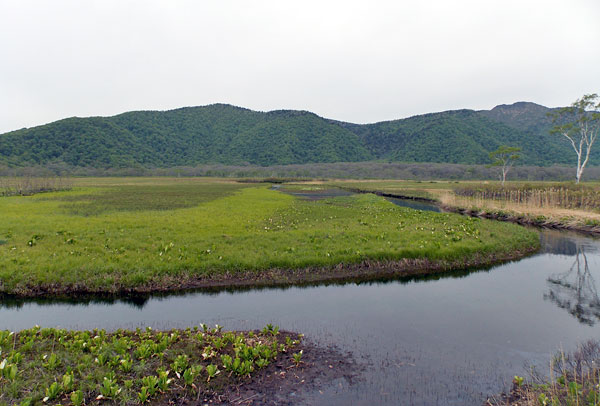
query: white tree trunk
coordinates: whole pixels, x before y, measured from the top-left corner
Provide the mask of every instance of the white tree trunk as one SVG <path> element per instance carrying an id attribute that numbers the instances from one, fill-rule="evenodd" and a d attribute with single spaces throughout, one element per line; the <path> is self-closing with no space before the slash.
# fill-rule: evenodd
<path id="1" fill-rule="evenodd" d="M 569 107 L 560 110 L 558 114 L 554 115 L 553 123 L 561 124 L 554 127 L 553 132 L 557 131 L 568 139 L 577 155 L 576 183 L 580 182 L 585 168 L 590 156 L 591 149 L 596 139 L 600 133 L 600 103 L 597 103 L 599 96 L 596 94 L 588 94 L 579 99 Z M 566 118 L 567 120 L 566 124 L 562 122 Z"/>
<path id="2" fill-rule="evenodd" d="M 576 183 L 579 184 L 583 172 L 589 158 L 589 154 L 594 140 L 593 138 L 590 143 L 587 137 L 587 134 L 583 133 L 579 141 L 579 145 L 576 144 L 574 139 L 571 135 L 567 133 L 562 133 L 571 143 L 573 148 L 577 155 Z M 584 147 L 586 150 L 586 158 L 582 163 L 582 154 L 584 151 Z"/>
<path id="3" fill-rule="evenodd" d="M 510 158 L 508 158 L 504 160 L 502 168 L 502 186 L 506 185 L 505 184 L 507 174 L 510 169 L 512 165 L 512 162 Z"/>

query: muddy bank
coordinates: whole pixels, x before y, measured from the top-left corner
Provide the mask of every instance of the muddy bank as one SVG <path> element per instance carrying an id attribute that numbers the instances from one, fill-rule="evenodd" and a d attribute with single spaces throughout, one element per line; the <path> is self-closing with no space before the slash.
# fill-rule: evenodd
<path id="1" fill-rule="evenodd" d="M 358 368 L 350 353 L 343 353 L 334 347 L 321 347 L 304 340 L 295 350 L 302 350 L 303 354 L 301 363 L 297 365 L 293 359 L 291 351 L 281 354 L 276 361 L 253 375 L 251 379 L 221 388 L 217 391 L 209 393 L 203 393 L 197 397 L 166 396 L 161 400 L 163 404 L 182 405 L 204 405 L 209 404 L 222 405 L 293 405 L 303 400 L 307 392 L 316 391 L 335 380 L 342 380 L 349 384 L 359 378 L 357 372 Z"/>
<path id="2" fill-rule="evenodd" d="M 470 209 L 445 205 L 439 205 L 444 211 L 457 213 L 470 216 L 501 221 L 505 221 L 527 226 L 531 226 L 552 229 L 573 231 L 593 235 L 600 235 L 600 226 L 594 225 L 588 225 L 577 222 L 571 223 L 563 222 L 541 216 L 535 217 L 523 214 L 519 214 L 503 212 L 487 211 L 479 209 Z"/>
<path id="3" fill-rule="evenodd" d="M 527 387 L 523 386 L 520 386 L 514 381 L 511 388 L 508 392 L 488 397 L 483 405 L 486 406 L 524 406 L 534 404 L 538 404 L 536 399 L 530 399 L 527 395 Z"/>
<path id="4" fill-rule="evenodd" d="M 298 269 L 274 269 L 262 271 L 250 271 L 230 272 L 205 276 L 195 276 L 183 275 L 166 277 L 138 286 L 132 287 L 121 285 L 117 282 L 110 288 L 98 288 L 87 286 L 84 282 L 70 285 L 49 284 L 43 285 L 20 286 L 9 292 L 0 292 L 0 299 L 23 298 L 77 298 L 93 295 L 108 297 L 118 297 L 144 294 L 186 291 L 198 289 L 288 286 L 345 281 L 354 282 L 425 275 L 454 271 L 488 267 L 505 262 L 519 259 L 537 252 L 540 246 L 536 244 L 522 249 L 503 253 L 479 253 L 457 260 L 438 260 L 406 258 L 397 260 L 366 260 L 359 263 L 347 264 L 341 263 L 335 266 L 319 267 L 310 267 Z"/>

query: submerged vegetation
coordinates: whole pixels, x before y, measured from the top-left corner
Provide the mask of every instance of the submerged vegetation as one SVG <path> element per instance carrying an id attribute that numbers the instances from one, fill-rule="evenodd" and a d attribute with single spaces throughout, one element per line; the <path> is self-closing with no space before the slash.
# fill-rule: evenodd
<path id="1" fill-rule="evenodd" d="M 269 189 L 269 185 L 235 184 L 213 180 L 183 179 L 103 179 L 95 181 L 87 179 L 72 190 L 25 197 L 5 197 L 0 200 L 0 211 L 4 214 L 0 224 L 0 293 L 32 295 L 79 292 L 116 292 L 120 291 L 174 289 L 190 286 L 190 281 L 210 281 L 241 277 L 249 279 L 257 272 L 279 269 L 284 275 L 294 270 L 327 267 L 335 270 L 336 277 L 344 278 L 344 267 L 336 268 L 338 264 L 356 264 L 366 261 L 422 260 L 438 271 L 473 264 L 481 265 L 533 251 L 539 244 L 536 233 L 516 226 L 443 213 L 422 212 L 396 206 L 377 196 L 364 194 L 313 201 L 303 200 Z"/>
<path id="2" fill-rule="evenodd" d="M 224 332 L 220 326 L 209 328 L 204 324 L 192 329 L 164 331 L 144 330 L 107 332 L 103 330 L 79 331 L 36 327 L 18 332 L 0 331 L 0 405 L 22 405 L 59 404 L 78 405 L 107 403 L 121 405 L 168 404 L 170 399 L 193 401 L 207 400 L 223 392 L 230 386 L 243 382 L 264 371 L 273 363 L 278 363 L 285 368 L 293 368 L 299 365 L 303 350 L 294 350 L 300 346 L 301 335 L 280 332 L 276 326 L 268 325 L 261 331 L 235 332 Z"/>

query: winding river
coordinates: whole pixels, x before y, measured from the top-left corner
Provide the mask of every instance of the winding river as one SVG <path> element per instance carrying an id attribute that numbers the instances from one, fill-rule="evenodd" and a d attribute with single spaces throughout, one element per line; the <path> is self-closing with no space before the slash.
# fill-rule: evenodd
<path id="1" fill-rule="evenodd" d="M 546 367 L 553 352 L 560 348 L 570 350 L 584 340 L 600 336 L 600 300 L 597 290 L 600 279 L 600 240 L 575 234 L 541 230 L 542 250 L 536 255 L 489 269 L 417 278 L 299 287 L 228 291 L 199 291 L 176 295 L 107 301 L 97 300 L 77 302 L 43 301 L 0 301 L 0 328 L 16 330 L 38 325 L 83 329 L 99 327 L 110 329 L 146 326 L 163 329 L 208 323 L 224 325 L 226 329 L 259 329 L 269 322 L 288 330 L 303 332 L 309 340 L 322 345 L 334 345 L 351 352 L 359 363 L 359 377 L 351 381 L 338 380 L 317 391 L 303 394 L 299 404 L 355 405 L 481 405 L 487 395 L 495 394 L 508 388 L 514 374 L 526 375 L 526 365 L 534 363 Z M 394 203 L 424 210 L 438 210 L 433 206 L 395 200 Z"/>

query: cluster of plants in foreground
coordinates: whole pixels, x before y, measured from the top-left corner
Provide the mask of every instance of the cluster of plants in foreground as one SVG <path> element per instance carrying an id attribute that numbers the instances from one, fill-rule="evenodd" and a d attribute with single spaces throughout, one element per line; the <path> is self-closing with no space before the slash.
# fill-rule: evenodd
<path id="1" fill-rule="evenodd" d="M 571 353 L 558 352 L 551 361 L 549 377 L 541 374 L 533 367 L 530 379 L 518 376 L 514 377 L 512 391 L 499 399 L 488 399 L 487 405 L 538 406 L 600 406 L 600 341 L 591 340 L 580 345 L 578 349 Z"/>
<path id="2" fill-rule="evenodd" d="M 203 395 L 209 395 L 229 386 L 242 382 L 277 360 L 283 352 L 292 352 L 300 343 L 301 335 L 280 332 L 277 326 L 268 325 L 261 331 L 235 332 L 223 332 L 221 327 L 209 328 L 205 325 L 184 330 L 155 331 L 150 328 L 131 331 L 119 330 L 109 333 L 104 330 L 80 331 L 36 327 L 18 332 L 0 330 L 0 405 L 14 405 L 54 404 L 75 405 L 107 403 L 124 405 L 163 404 L 170 398 L 204 399 Z M 290 368 L 301 363 L 302 351 L 293 352 Z"/>

